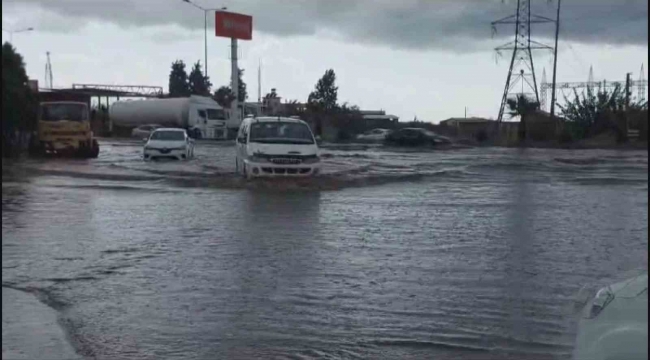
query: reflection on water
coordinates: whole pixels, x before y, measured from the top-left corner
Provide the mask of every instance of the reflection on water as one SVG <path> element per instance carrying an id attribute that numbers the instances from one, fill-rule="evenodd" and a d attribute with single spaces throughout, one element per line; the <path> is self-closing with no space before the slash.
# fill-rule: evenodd
<path id="1" fill-rule="evenodd" d="M 396 151 L 379 148 L 323 149 L 325 175 L 315 180 L 245 181 L 233 174 L 233 148 L 228 145 L 198 144 L 196 159 L 186 162 L 143 163 L 139 157 L 141 144 L 115 141 L 103 145 L 99 159 L 84 161 L 35 161 L 3 166 L 3 285 L 33 292 L 60 312 L 61 320 L 78 351 L 90 358 L 179 359 L 247 358 L 554 359 L 568 357 L 575 332 L 568 307 L 581 285 L 607 275 L 647 267 L 647 153 L 634 152 L 485 149 L 440 152 Z"/>

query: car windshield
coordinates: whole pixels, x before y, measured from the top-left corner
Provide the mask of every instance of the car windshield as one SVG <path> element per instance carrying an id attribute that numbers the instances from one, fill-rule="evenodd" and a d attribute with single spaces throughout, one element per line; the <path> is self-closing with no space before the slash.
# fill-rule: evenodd
<path id="1" fill-rule="evenodd" d="M 185 139 L 184 133 L 180 131 L 155 131 L 151 136 L 151 140 L 173 141 L 181 141 Z"/>
<path id="2" fill-rule="evenodd" d="M 53 103 L 51 104 L 41 104 L 41 120 L 46 121 L 60 121 L 65 120 L 79 122 L 88 120 L 88 112 L 86 104 L 77 104 Z"/>
<path id="3" fill-rule="evenodd" d="M 251 125 L 250 136 L 250 142 L 267 143 L 300 144 L 313 144 L 314 140 L 311 132 L 308 126 L 304 124 L 295 122 L 265 122 L 261 123 L 254 123 Z"/>

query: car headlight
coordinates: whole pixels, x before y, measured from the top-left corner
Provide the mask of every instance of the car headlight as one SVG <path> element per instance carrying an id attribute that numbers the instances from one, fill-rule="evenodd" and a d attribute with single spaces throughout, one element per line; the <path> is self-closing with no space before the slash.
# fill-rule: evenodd
<path id="1" fill-rule="evenodd" d="M 614 293 L 610 287 L 611 286 L 607 286 L 598 290 L 598 291 L 589 305 L 588 312 L 584 314 L 586 318 L 592 319 L 599 315 L 607 305 L 613 301 L 615 297 Z"/>

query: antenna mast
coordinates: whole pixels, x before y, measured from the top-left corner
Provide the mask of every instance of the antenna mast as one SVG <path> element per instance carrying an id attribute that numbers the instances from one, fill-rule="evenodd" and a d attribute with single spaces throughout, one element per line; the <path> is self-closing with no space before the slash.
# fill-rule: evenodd
<path id="1" fill-rule="evenodd" d="M 259 60 L 258 69 L 258 103 L 261 103 L 261 59 Z"/>
<path id="2" fill-rule="evenodd" d="M 50 58 L 50 53 L 48 50 L 46 53 L 47 59 L 45 67 L 45 88 L 52 89 L 53 87 L 53 81 L 52 68 Z"/>

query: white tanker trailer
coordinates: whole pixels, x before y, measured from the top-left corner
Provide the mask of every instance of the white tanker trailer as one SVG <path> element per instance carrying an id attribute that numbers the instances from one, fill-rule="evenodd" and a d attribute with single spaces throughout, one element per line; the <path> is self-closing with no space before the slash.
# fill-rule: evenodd
<path id="1" fill-rule="evenodd" d="M 117 101 L 109 107 L 109 115 L 111 130 L 115 127 L 124 128 L 134 128 L 142 125 L 155 124 L 167 127 L 174 127 L 187 129 L 189 134 L 195 138 L 218 139 L 226 139 L 228 135 L 227 125 L 228 121 L 228 113 L 215 101 L 208 97 L 192 95 L 184 98 L 173 98 Z"/>

